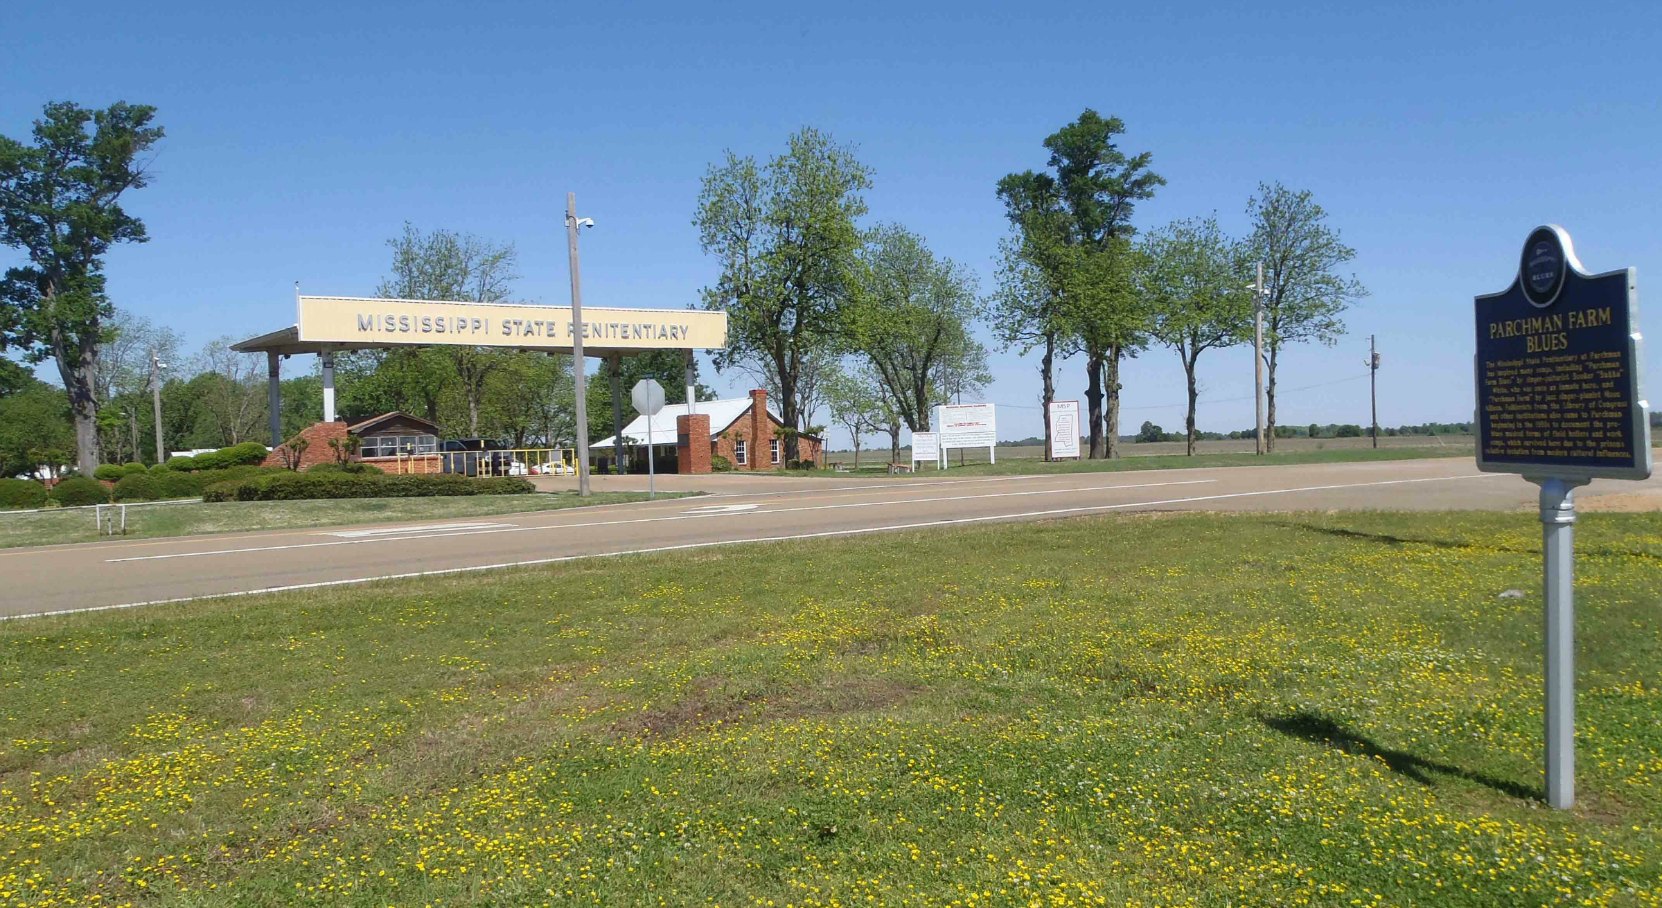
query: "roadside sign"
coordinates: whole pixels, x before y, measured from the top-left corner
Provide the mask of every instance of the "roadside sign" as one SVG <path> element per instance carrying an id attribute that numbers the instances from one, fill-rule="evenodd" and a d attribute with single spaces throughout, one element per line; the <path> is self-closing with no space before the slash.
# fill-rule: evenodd
<path id="1" fill-rule="evenodd" d="M 941 457 L 940 442 L 940 434 L 933 432 L 919 432 L 912 435 L 911 446 L 911 461 L 914 468 L 918 462 L 929 462 L 938 463 Z"/>
<path id="2" fill-rule="evenodd" d="M 647 378 L 636 383 L 631 392 L 631 399 L 634 407 L 640 414 L 649 417 L 657 414 L 663 407 L 665 402 L 664 389 L 655 379 Z"/>
<path id="3" fill-rule="evenodd" d="M 934 425 L 939 435 L 940 457 L 939 464 L 944 470 L 948 452 L 955 448 L 987 448 L 990 462 L 996 463 L 996 420 L 995 405 L 988 403 L 972 404 L 948 404 L 937 406 L 934 411 Z"/>
<path id="4" fill-rule="evenodd" d="M 647 418 L 647 453 L 649 484 L 649 500 L 655 499 L 655 465 L 652 418 L 664 407 L 664 389 L 655 379 L 647 378 L 636 383 L 631 392 L 632 402 L 637 411 Z"/>
<path id="5" fill-rule="evenodd" d="M 1516 279 L 1506 291 L 1475 298 L 1477 466 L 1483 471 L 1519 473 L 1540 487 L 1539 515 L 1543 528 L 1544 650 L 1544 774 L 1548 805 L 1563 810 L 1574 805 L 1574 692 L 1573 529 L 1576 519 L 1574 489 L 1596 478 L 1647 479 L 1653 469 L 1647 405 L 1640 390 L 1636 282 L 1633 268 L 1588 276 L 1576 258 L 1569 235 L 1560 226 L 1546 225 L 1533 230 L 1526 239 Z"/>
<path id="6" fill-rule="evenodd" d="M 1582 271 L 1567 233 L 1555 225 L 1536 228 L 1526 240 L 1517 277 L 1507 291 L 1476 297 L 1477 466 L 1483 471 L 1586 480 L 1597 478 L 1646 479 L 1653 470 L 1647 407 L 1640 389 L 1635 272 L 1629 268 L 1591 276 Z"/>
<path id="7" fill-rule="evenodd" d="M 1063 401 L 1057 400 L 1049 404 L 1048 412 L 1050 443 L 1049 459 L 1080 458 L 1079 404 L 1077 400 Z"/>

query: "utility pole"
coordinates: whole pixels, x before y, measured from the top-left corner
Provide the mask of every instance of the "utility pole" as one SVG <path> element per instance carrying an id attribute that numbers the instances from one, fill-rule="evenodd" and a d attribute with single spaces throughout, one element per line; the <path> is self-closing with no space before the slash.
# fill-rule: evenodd
<path id="1" fill-rule="evenodd" d="M 586 402 L 586 366 L 583 349 L 583 325 L 581 313 L 581 300 L 578 233 L 581 226 L 593 226 L 593 219 L 576 217 L 575 192 L 568 192 L 566 219 L 571 290 L 572 330 L 572 357 L 573 361 L 577 452 L 577 468 L 580 498 L 590 496 L 589 457 L 589 445 Z"/>
<path id="2" fill-rule="evenodd" d="M 1255 419 L 1256 435 L 1255 454 L 1262 455 L 1266 452 L 1264 413 L 1263 382 L 1263 321 L 1264 299 L 1264 273 L 1263 262 L 1258 262 L 1256 270 L 1256 277 L 1254 285 L 1254 354 L 1255 376 Z"/>
<path id="3" fill-rule="evenodd" d="M 1377 449 L 1379 429 L 1377 414 L 1377 373 L 1380 363 L 1380 357 L 1376 349 L 1374 335 L 1370 335 L 1370 356 L 1367 364 L 1370 369 L 1370 400 L 1372 447 Z"/>
<path id="4" fill-rule="evenodd" d="M 166 459 L 165 454 L 162 419 L 160 371 L 166 364 L 160 362 L 158 351 L 153 349 L 151 356 L 150 383 L 153 397 L 153 410 L 155 430 L 155 451 L 157 464 L 164 463 Z"/>

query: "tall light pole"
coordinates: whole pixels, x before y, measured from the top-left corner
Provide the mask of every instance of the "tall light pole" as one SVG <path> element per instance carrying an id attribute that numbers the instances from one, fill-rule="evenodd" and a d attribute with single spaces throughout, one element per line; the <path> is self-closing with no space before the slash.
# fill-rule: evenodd
<path id="1" fill-rule="evenodd" d="M 586 379 L 583 346 L 583 325 L 581 313 L 581 295 L 578 244 L 578 234 L 581 227 L 594 227 L 592 218 L 577 218 L 574 192 L 568 192 L 566 219 L 571 288 L 572 332 L 572 357 L 573 361 L 577 452 L 577 467 L 580 497 L 590 496 L 588 428 L 586 406 Z"/>
<path id="2" fill-rule="evenodd" d="M 153 397 L 153 411 L 155 431 L 155 451 L 157 464 L 164 463 L 166 459 L 163 432 L 161 401 L 161 392 L 160 371 L 168 365 L 159 361 L 159 352 L 153 349 L 151 355 L 150 383 Z"/>
<path id="3" fill-rule="evenodd" d="M 1263 262 L 1258 262 L 1256 270 L 1256 277 L 1254 285 L 1254 354 L 1255 376 L 1255 416 L 1256 438 L 1255 453 L 1262 456 L 1266 450 L 1263 389 L 1263 343 L 1264 275 Z"/>

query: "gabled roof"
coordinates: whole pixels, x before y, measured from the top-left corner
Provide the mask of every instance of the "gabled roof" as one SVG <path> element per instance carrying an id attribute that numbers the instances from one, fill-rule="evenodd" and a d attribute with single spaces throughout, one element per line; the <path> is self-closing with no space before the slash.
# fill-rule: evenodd
<path id="1" fill-rule="evenodd" d="M 422 418 L 398 411 L 392 411 L 369 418 L 348 426 L 349 433 L 356 435 L 362 435 L 379 428 L 380 424 L 391 421 L 395 418 L 411 423 L 427 427 L 429 434 L 438 434 L 438 428 L 436 424 Z"/>
<path id="2" fill-rule="evenodd" d="M 648 443 L 647 416 L 638 416 L 624 427 L 622 435 L 638 444 L 673 445 L 677 443 L 676 419 L 688 413 L 687 403 L 665 405 L 651 420 L 651 439 Z M 728 428 L 749 410 L 752 398 L 748 397 L 711 401 L 699 401 L 694 405 L 693 413 L 709 416 L 712 439 Z M 615 443 L 615 435 L 590 444 L 590 448 L 611 448 Z"/>

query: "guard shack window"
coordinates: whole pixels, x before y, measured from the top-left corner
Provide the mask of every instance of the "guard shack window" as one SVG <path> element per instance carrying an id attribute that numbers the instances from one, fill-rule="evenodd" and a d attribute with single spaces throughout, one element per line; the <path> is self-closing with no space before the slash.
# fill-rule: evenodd
<path id="1" fill-rule="evenodd" d="M 747 446 L 746 442 L 743 438 L 735 439 L 735 456 L 737 464 L 742 465 L 747 465 Z"/>
<path id="2" fill-rule="evenodd" d="M 780 461 L 781 451 L 779 439 L 775 438 L 770 442 L 770 455 L 772 464 L 778 464 Z"/>

